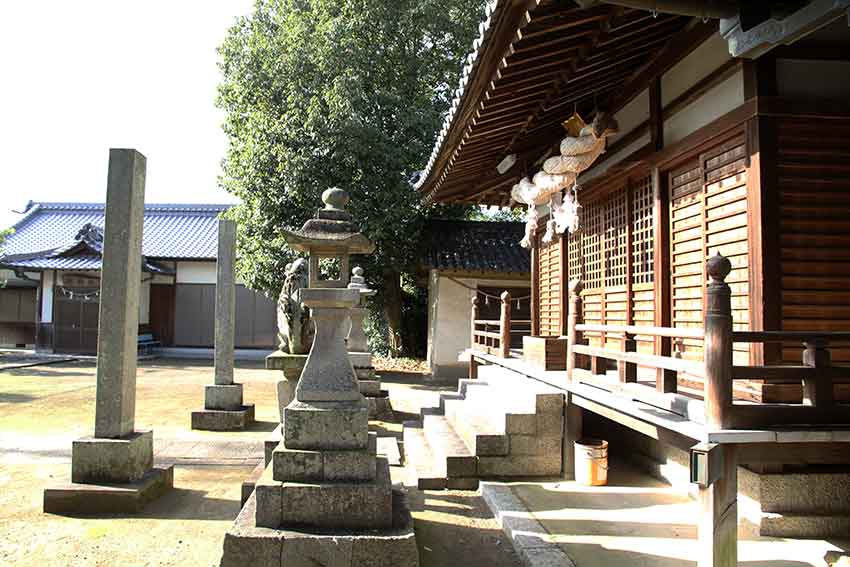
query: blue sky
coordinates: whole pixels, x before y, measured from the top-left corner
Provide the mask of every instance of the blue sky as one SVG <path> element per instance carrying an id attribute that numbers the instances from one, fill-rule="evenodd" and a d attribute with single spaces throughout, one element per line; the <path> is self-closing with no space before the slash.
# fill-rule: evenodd
<path id="1" fill-rule="evenodd" d="M 220 127 L 224 115 L 213 106 L 219 77 L 216 49 L 236 17 L 251 12 L 251 0 L 195 0 L 131 2 L 127 0 L 92 0 L 73 2 L 51 0 L 38 2 L 0 2 L 0 73 L 4 87 L 0 91 L 0 227 L 10 226 L 19 217 L 10 210 L 23 208 L 27 201 L 100 201 L 104 200 L 109 147 L 133 147 L 145 154 L 148 160 L 146 202 L 234 202 L 233 198 L 216 186 L 227 141 Z"/>

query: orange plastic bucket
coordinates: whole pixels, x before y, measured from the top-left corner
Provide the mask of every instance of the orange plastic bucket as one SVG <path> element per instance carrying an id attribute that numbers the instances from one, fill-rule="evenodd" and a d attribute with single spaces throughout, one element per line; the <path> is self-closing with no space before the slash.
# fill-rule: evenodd
<path id="1" fill-rule="evenodd" d="M 575 460 L 575 480 L 580 484 L 590 486 L 599 486 L 607 484 L 608 468 L 608 442 L 600 439 L 584 438 L 574 442 Z"/>

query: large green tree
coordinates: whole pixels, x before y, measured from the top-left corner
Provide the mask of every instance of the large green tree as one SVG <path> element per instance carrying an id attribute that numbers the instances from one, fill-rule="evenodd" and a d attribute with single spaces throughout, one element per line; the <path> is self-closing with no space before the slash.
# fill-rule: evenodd
<path id="1" fill-rule="evenodd" d="M 283 270 L 292 255 L 281 239 L 281 228 L 297 228 L 319 208 L 321 191 L 334 185 L 346 189 L 352 197 L 350 208 L 365 233 L 378 245 L 375 256 L 362 259 L 368 278 L 379 290 L 374 306 L 388 323 L 390 351 L 400 351 L 401 293 L 400 274 L 410 271 L 417 259 L 417 239 L 422 222 L 433 210 L 421 206 L 408 178 L 425 163 L 454 93 L 461 67 L 482 16 L 484 0 L 257 0 L 253 13 L 236 21 L 219 50 L 222 78 L 217 103 L 227 113 L 224 128 L 230 141 L 221 179 L 224 188 L 244 201 L 229 214 L 240 223 L 240 273 L 251 287 L 274 293 L 280 287 Z"/>

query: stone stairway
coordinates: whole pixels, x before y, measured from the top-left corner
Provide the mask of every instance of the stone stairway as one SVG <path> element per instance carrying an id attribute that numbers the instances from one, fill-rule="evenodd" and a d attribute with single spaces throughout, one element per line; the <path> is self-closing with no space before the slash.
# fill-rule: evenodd
<path id="1" fill-rule="evenodd" d="M 413 463 L 419 489 L 450 489 L 475 490 L 481 478 L 512 476 L 551 476 L 561 474 L 563 426 L 563 394 L 550 386 L 495 366 L 481 366 L 479 370 L 479 379 L 460 379 L 457 391 L 440 393 L 438 406 L 423 408 L 419 420 L 404 422 L 404 438 L 406 459 Z"/>

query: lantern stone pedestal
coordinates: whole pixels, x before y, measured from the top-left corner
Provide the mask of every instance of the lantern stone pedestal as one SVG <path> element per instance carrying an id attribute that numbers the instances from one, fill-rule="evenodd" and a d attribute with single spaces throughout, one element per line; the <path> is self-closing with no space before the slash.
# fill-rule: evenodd
<path id="1" fill-rule="evenodd" d="M 295 398 L 284 410 L 281 442 L 272 450 L 271 461 L 255 483 L 255 488 L 224 540 L 221 567 L 234 567 L 249 564 L 255 567 L 310 565 L 332 567 L 418 565 L 418 554 L 410 511 L 401 492 L 393 491 L 387 458 L 376 455 L 377 435 L 368 431 L 368 407 L 359 390 L 356 375 L 346 348 L 350 310 L 360 302 L 360 291 L 346 288 L 348 269 L 340 270 L 340 280 L 321 280 L 315 255 L 340 258 L 340 266 L 347 266 L 349 253 L 372 253 L 373 245 L 353 229 L 349 214 L 340 208 L 347 203 L 347 195 L 339 190 L 327 190 L 323 196 L 326 207 L 298 233 L 285 233 L 290 246 L 310 253 L 310 286 L 300 292 L 315 324 L 315 338 L 295 390 Z"/>
<path id="2" fill-rule="evenodd" d="M 346 341 L 349 359 L 354 368 L 358 383 L 360 393 L 366 398 L 369 419 L 388 419 L 392 417 L 392 410 L 388 390 L 382 390 L 380 381 L 376 375 L 372 360 L 372 354 L 369 350 L 367 338 L 364 331 L 364 322 L 367 312 L 365 298 L 375 295 L 375 291 L 368 288 L 362 267 L 355 267 L 352 271 L 351 280 L 347 287 L 359 291 L 360 297 L 359 303 L 350 310 L 350 317 L 351 325 Z"/>
<path id="3" fill-rule="evenodd" d="M 294 398 L 297 384 L 307 359 L 307 354 L 293 354 L 287 353 L 281 350 L 278 350 L 266 357 L 265 362 L 266 369 L 273 370 L 281 370 L 283 373 L 283 379 L 279 380 L 276 386 L 280 420 L 283 423 L 284 409 Z"/>

